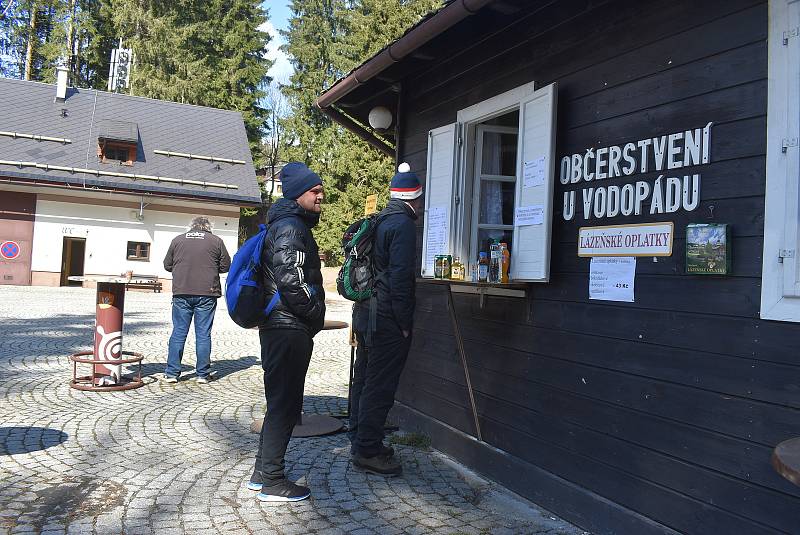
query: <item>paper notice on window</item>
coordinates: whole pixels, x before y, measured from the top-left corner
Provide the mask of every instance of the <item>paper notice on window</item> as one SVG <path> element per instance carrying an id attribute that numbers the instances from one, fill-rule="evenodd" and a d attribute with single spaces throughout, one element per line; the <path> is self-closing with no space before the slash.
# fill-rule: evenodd
<path id="1" fill-rule="evenodd" d="M 540 225 L 544 223 L 544 209 L 542 205 L 532 205 L 528 206 L 520 206 L 516 208 L 515 214 L 514 225 L 519 226 Z"/>
<path id="2" fill-rule="evenodd" d="M 547 158 L 545 155 L 532 160 L 523 162 L 523 188 L 529 188 L 544 185 L 546 173 Z"/>
<path id="3" fill-rule="evenodd" d="M 634 283 L 636 267 L 636 257 L 593 257 L 590 264 L 589 287 L 589 299 L 629 302 L 634 302 Z"/>
<path id="4" fill-rule="evenodd" d="M 436 255 L 448 254 L 447 248 L 448 244 L 449 224 L 447 214 L 447 207 L 430 207 L 427 213 L 426 255 L 425 264 L 425 276 L 432 276 L 434 272 L 434 260 Z"/>

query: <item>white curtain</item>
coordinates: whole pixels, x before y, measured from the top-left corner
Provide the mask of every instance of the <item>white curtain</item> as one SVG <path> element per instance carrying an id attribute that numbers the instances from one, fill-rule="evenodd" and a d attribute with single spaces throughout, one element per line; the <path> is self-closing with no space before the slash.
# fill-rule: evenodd
<path id="1" fill-rule="evenodd" d="M 502 217 L 502 182 L 482 180 L 480 185 L 481 189 L 481 205 L 479 222 L 486 224 L 503 224 Z M 501 141 L 502 136 L 498 133 L 485 132 L 483 138 L 483 146 L 481 168 L 491 174 L 501 174 L 501 156 L 502 152 Z"/>

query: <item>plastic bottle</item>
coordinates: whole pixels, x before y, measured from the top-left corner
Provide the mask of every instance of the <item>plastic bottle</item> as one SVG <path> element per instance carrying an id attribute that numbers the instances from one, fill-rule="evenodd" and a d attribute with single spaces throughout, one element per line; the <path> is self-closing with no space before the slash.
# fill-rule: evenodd
<path id="1" fill-rule="evenodd" d="M 489 260 L 488 256 L 486 252 L 481 251 L 479 254 L 478 267 L 478 282 L 487 282 L 489 270 Z"/>
<path id="2" fill-rule="evenodd" d="M 470 267 L 470 278 L 471 282 L 476 283 L 478 282 L 478 268 L 477 263 L 472 263 Z"/>
<path id="3" fill-rule="evenodd" d="M 488 282 L 493 283 L 498 283 L 501 281 L 502 261 L 502 255 L 498 241 L 493 241 L 490 245 L 490 258 Z"/>
<path id="4" fill-rule="evenodd" d="M 451 272 L 450 276 L 451 280 L 455 280 L 462 281 L 465 279 L 465 268 L 459 257 L 455 256 L 452 263 L 451 268 Z"/>
<path id="5" fill-rule="evenodd" d="M 502 258 L 501 281 L 503 283 L 508 283 L 510 279 L 509 280 L 510 260 L 510 252 L 508 249 L 507 243 L 501 241 L 500 245 Z"/>

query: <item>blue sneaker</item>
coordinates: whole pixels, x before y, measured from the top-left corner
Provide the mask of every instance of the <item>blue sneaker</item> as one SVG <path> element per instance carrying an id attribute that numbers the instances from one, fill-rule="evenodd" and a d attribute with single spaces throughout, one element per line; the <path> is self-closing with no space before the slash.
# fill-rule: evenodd
<path id="1" fill-rule="evenodd" d="M 250 481 L 250 482 L 247 483 L 247 488 L 248 490 L 257 491 L 261 491 L 263 486 L 263 484 Z"/>

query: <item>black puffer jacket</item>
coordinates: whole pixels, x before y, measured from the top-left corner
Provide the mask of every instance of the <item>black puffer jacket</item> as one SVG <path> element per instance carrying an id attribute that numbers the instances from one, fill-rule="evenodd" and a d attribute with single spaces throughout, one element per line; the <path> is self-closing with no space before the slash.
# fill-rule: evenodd
<path id="1" fill-rule="evenodd" d="M 377 305 L 377 330 L 392 329 L 397 335 L 403 331 L 412 331 L 415 301 L 416 247 L 416 230 L 415 221 L 417 217 L 412 208 L 402 200 L 392 199 L 380 214 L 380 219 L 375 236 L 375 248 L 373 254 L 376 270 L 380 275 L 376 281 Z M 354 326 L 357 331 L 367 332 L 370 301 L 358 302 L 354 307 Z"/>
<path id="2" fill-rule="evenodd" d="M 304 330 L 313 336 L 322 329 L 325 313 L 325 297 L 318 248 L 310 230 L 319 222 L 319 215 L 306 211 L 293 200 L 281 198 L 268 211 L 268 229 L 261 257 L 262 274 L 268 302 L 278 289 L 281 296 L 279 303 L 275 306 L 263 328 L 283 328 Z"/>

